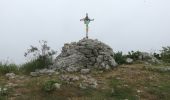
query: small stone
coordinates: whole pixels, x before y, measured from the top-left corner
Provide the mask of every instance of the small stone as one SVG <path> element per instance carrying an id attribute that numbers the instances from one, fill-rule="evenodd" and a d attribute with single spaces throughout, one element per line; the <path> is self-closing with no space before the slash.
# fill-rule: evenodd
<path id="1" fill-rule="evenodd" d="M 122 79 L 120 77 L 116 77 L 117 81 L 118 80 Z"/>
<path id="2" fill-rule="evenodd" d="M 79 79 L 79 77 L 74 75 L 64 75 L 60 76 L 61 81 L 62 80 L 70 83 L 71 82 L 80 80 Z"/>
<path id="3" fill-rule="evenodd" d="M 81 74 L 86 74 L 90 73 L 90 69 L 81 69 Z"/>
<path id="4" fill-rule="evenodd" d="M 77 68 L 75 67 L 69 66 L 71 67 L 67 67 L 66 71 L 71 72 L 76 72 L 77 70 Z"/>
<path id="5" fill-rule="evenodd" d="M 124 84 L 124 87 L 128 87 L 128 85 L 126 84 Z"/>
<path id="6" fill-rule="evenodd" d="M 141 93 L 141 91 L 139 90 L 137 90 L 137 93 Z"/>
<path id="7" fill-rule="evenodd" d="M 17 87 L 18 85 L 19 84 L 9 83 L 8 84 L 4 86 L 9 87 Z"/>
<path id="8" fill-rule="evenodd" d="M 39 74 L 38 72 L 30 72 L 30 74 L 32 77 L 36 77 L 40 75 Z"/>
<path id="9" fill-rule="evenodd" d="M 61 74 L 59 72 L 55 72 L 56 76 L 57 75 Z"/>
<path id="10" fill-rule="evenodd" d="M 83 83 L 80 83 L 79 86 L 81 89 L 86 89 L 86 87 L 81 84 Z"/>
<path id="11" fill-rule="evenodd" d="M 110 69 L 110 66 L 108 65 L 106 65 L 105 69 L 108 70 Z"/>
<path id="12" fill-rule="evenodd" d="M 54 86 L 56 89 L 60 89 L 61 84 L 57 83 L 55 83 Z"/>

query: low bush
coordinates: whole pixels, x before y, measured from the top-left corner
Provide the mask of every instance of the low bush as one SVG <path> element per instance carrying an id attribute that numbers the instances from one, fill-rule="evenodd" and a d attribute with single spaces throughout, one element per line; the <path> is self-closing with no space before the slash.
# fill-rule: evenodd
<path id="1" fill-rule="evenodd" d="M 18 73 L 19 71 L 19 69 L 17 65 L 15 64 L 4 63 L 4 65 L 1 61 L 0 64 L 0 74 L 4 74 L 13 72 L 14 73 Z"/>
<path id="2" fill-rule="evenodd" d="M 140 55 L 141 55 L 141 52 L 139 51 L 131 51 L 127 53 L 129 54 L 125 55 L 129 58 L 133 59 L 134 60 L 138 60 Z"/>
<path id="3" fill-rule="evenodd" d="M 161 60 L 161 54 L 157 53 L 153 53 L 153 56 L 159 60 Z"/>
<path id="4" fill-rule="evenodd" d="M 27 74 L 36 70 L 37 69 L 41 69 L 46 68 L 50 65 L 52 64 L 52 60 L 51 59 L 47 59 L 46 57 L 46 59 L 40 58 L 36 59 L 34 59 L 28 62 L 27 62 L 20 67 L 20 70 L 25 73 L 27 73 Z"/>
<path id="5" fill-rule="evenodd" d="M 53 85 L 56 83 L 58 83 L 58 81 L 52 80 L 48 80 L 50 81 L 46 81 L 43 86 L 43 90 L 46 92 L 51 92 L 55 90 L 57 88 Z"/>
<path id="6" fill-rule="evenodd" d="M 166 46 L 168 47 L 162 47 L 163 50 L 161 50 L 161 58 L 164 62 L 169 63 L 170 63 L 170 46 Z"/>
<path id="7" fill-rule="evenodd" d="M 118 51 L 118 52 L 114 54 L 114 58 L 115 60 L 118 64 L 122 64 L 126 63 L 126 58 L 125 54 L 124 56 L 122 52 Z"/>
<path id="8" fill-rule="evenodd" d="M 8 89 L 5 87 L 0 87 L 0 96 L 3 96 L 8 94 Z"/>

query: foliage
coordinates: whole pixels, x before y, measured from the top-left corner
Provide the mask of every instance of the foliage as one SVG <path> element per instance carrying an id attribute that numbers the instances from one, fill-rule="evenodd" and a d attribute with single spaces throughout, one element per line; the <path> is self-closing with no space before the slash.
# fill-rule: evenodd
<path id="1" fill-rule="evenodd" d="M 19 69 L 16 64 L 8 63 L 9 62 L 4 63 L 0 62 L 0 74 L 4 74 L 13 72 L 14 73 L 18 73 L 19 71 Z"/>
<path id="2" fill-rule="evenodd" d="M 170 46 L 166 46 L 168 47 L 162 47 L 163 50 L 161 50 L 161 59 L 165 62 L 170 63 Z"/>
<path id="3" fill-rule="evenodd" d="M 125 54 L 124 56 L 122 52 L 118 51 L 118 52 L 114 54 L 114 58 L 115 60 L 118 64 L 122 64 L 126 63 L 126 58 Z"/>
<path id="4" fill-rule="evenodd" d="M 52 63 L 51 59 L 47 59 L 44 61 L 45 60 L 40 58 L 38 59 L 34 59 L 28 62 L 27 62 L 21 66 L 20 70 L 24 72 L 25 73 L 29 73 L 35 71 L 37 69 L 41 69 L 45 68 L 50 65 L 52 64 Z"/>
<path id="5" fill-rule="evenodd" d="M 8 89 L 5 87 L 0 87 L 0 96 L 3 96 L 8 94 Z"/>
<path id="6" fill-rule="evenodd" d="M 133 59 L 134 60 L 138 60 L 140 55 L 141 55 L 141 52 L 139 51 L 131 51 L 130 53 L 129 51 L 127 57 Z"/>
<path id="7" fill-rule="evenodd" d="M 54 84 L 57 83 L 58 83 L 58 81 L 50 80 L 48 81 L 46 81 L 43 86 L 43 90 L 46 92 L 51 92 L 55 90 L 55 88 Z"/>
<path id="8" fill-rule="evenodd" d="M 161 59 L 161 55 L 158 53 L 153 53 L 153 56 L 156 58 L 160 60 Z"/>
<path id="9" fill-rule="evenodd" d="M 34 71 L 37 69 L 41 69 L 47 67 L 52 64 L 53 59 L 53 55 L 57 54 L 56 53 L 56 51 L 49 49 L 51 48 L 47 45 L 47 41 L 41 40 L 43 41 L 39 41 L 40 45 L 40 48 L 36 47 L 37 46 L 32 46 L 31 44 L 30 49 L 27 50 L 27 52 L 25 52 L 24 56 L 26 57 L 31 56 L 31 60 L 30 61 L 25 63 L 24 65 L 23 63 L 21 70 L 22 68 L 25 72 L 29 72 Z"/>

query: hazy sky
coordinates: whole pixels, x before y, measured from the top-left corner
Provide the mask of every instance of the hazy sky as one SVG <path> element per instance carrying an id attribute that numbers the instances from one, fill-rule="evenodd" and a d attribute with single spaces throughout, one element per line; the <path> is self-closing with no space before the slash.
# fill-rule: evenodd
<path id="1" fill-rule="evenodd" d="M 27 48 L 31 45 L 38 45 L 38 40 L 47 40 L 49 45 L 54 49 L 60 51 L 62 46 L 66 43 L 73 41 L 77 41 L 85 37 L 85 27 L 83 23 L 79 20 L 84 17 L 86 12 L 89 13 L 89 17 L 95 19 L 95 21 L 90 23 L 90 29 L 89 36 L 94 39 L 96 38 L 104 42 L 112 47 L 115 52 L 120 50 L 126 52 L 132 50 L 138 50 L 151 52 L 157 50 L 161 49 L 162 46 L 170 45 L 170 0 L 0 0 L 0 61 L 8 58 L 14 62 L 18 63 L 23 63 L 25 59 L 23 55 Z"/>

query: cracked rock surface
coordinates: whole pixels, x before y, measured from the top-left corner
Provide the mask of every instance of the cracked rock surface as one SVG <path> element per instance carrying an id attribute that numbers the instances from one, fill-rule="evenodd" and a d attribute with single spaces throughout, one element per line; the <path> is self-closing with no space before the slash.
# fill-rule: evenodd
<path id="1" fill-rule="evenodd" d="M 62 49 L 61 55 L 60 53 L 59 56 L 57 56 L 54 64 L 53 67 L 59 70 L 63 70 L 69 72 L 76 72 L 82 70 L 80 69 L 89 68 L 95 68 L 105 70 L 107 70 L 116 66 L 117 66 L 117 64 L 114 59 L 114 53 L 111 47 L 107 45 L 106 44 L 101 42 L 96 39 L 95 40 L 91 39 L 87 39 L 85 38 L 77 42 L 73 42 L 69 44 L 64 44 L 64 46 Z"/>

